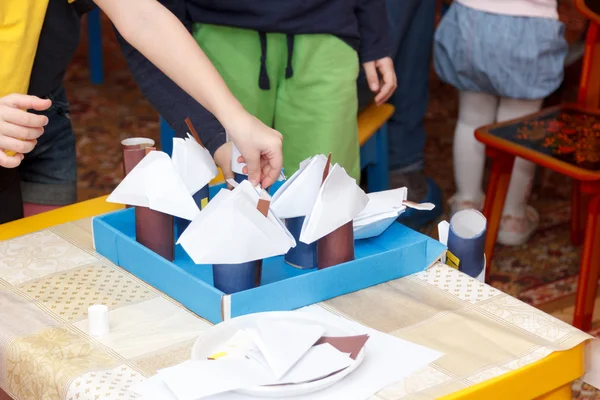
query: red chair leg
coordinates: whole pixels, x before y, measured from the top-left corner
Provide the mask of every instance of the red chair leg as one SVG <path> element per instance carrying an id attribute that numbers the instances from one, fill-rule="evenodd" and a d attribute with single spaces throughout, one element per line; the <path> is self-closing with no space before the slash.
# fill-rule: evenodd
<path id="1" fill-rule="evenodd" d="M 595 194 L 593 198 L 589 201 L 587 222 L 581 260 L 579 279 L 576 297 L 574 321 L 574 326 L 585 331 L 591 329 L 592 320 L 600 270 L 600 248 L 597 244 L 600 239 L 600 194 Z"/>
<path id="2" fill-rule="evenodd" d="M 571 216 L 570 225 L 571 241 L 574 246 L 578 246 L 582 244 L 584 238 L 587 215 L 589 199 L 589 195 L 581 191 L 581 184 L 579 181 L 573 180 L 571 203 Z"/>
<path id="3" fill-rule="evenodd" d="M 486 282 L 491 268 L 492 256 L 496 241 L 505 200 L 509 184 L 515 157 L 504 153 L 499 153 L 493 159 L 490 178 L 486 192 L 486 198 L 483 212 L 487 219 L 487 233 L 485 247 L 485 252 L 487 265 L 486 272 Z"/>

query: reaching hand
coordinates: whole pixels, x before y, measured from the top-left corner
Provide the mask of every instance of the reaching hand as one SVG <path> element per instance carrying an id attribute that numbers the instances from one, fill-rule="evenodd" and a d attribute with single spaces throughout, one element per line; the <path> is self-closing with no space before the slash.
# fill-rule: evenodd
<path id="1" fill-rule="evenodd" d="M 259 120 L 248 113 L 243 113 L 243 115 L 232 122 L 226 129 L 231 136 L 234 143 L 242 155 L 244 160 L 237 160 L 246 163 L 244 173 L 248 173 L 248 178 L 253 185 L 261 184 L 263 188 L 267 188 L 277 180 L 281 172 L 283 164 L 282 145 L 283 138 L 281 134 L 275 130 L 268 127 Z"/>
<path id="2" fill-rule="evenodd" d="M 23 159 L 23 154 L 28 153 L 34 148 L 37 142 L 37 138 L 42 135 L 44 131 L 43 127 L 48 124 L 48 117 L 34 114 L 22 110 L 34 109 L 40 111 L 48 109 L 51 105 L 51 101 L 32 96 L 17 94 L 12 94 L 7 96 L 0 98 L 0 167 L 11 168 L 17 167 Z"/>
<path id="3" fill-rule="evenodd" d="M 368 62 L 363 64 L 370 89 L 376 94 L 375 101 L 378 106 L 386 102 L 391 96 L 397 88 L 397 80 L 392 59 L 389 56 L 375 61 Z M 379 74 L 382 78 L 380 83 Z"/>

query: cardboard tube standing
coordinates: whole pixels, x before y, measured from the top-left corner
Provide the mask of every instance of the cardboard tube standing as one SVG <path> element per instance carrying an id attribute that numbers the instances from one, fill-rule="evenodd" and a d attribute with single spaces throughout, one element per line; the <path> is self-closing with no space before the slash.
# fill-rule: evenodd
<path id="1" fill-rule="evenodd" d="M 173 216 L 143 207 L 135 207 L 136 240 L 144 246 L 170 261 L 174 261 L 174 227 Z M 145 156 L 149 152 L 156 149 L 150 145 L 154 143 L 151 139 L 139 138 L 133 138 L 122 141 L 122 144 L 125 174 L 129 173 Z"/>
<path id="2" fill-rule="evenodd" d="M 354 260 L 355 259 L 354 244 L 354 234 L 352 221 L 350 221 L 317 241 L 317 256 L 318 268 L 322 269 Z M 331 154 L 329 154 L 323 176 L 323 183 L 329 174 Z"/>

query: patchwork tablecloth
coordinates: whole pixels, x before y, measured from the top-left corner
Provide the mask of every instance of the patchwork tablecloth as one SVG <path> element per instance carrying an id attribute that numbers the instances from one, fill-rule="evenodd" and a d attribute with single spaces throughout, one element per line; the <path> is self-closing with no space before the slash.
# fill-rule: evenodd
<path id="1" fill-rule="evenodd" d="M 138 397 L 131 391 L 134 386 L 160 369 L 179 363 L 189 358 L 192 344 L 211 324 L 193 314 L 163 294 L 124 271 L 93 251 L 90 220 L 84 219 L 0 243 L 0 388 L 18 400 L 131 399 Z M 320 304 L 329 311 L 379 330 L 442 352 L 446 355 L 417 373 L 381 391 L 375 398 L 383 400 L 432 398 L 453 392 L 540 360 L 554 351 L 570 349 L 590 338 L 582 332 L 501 292 L 440 264 L 424 272 L 334 299 Z M 99 340 L 87 335 L 87 307 L 101 302 L 110 308 L 111 333 Z"/>

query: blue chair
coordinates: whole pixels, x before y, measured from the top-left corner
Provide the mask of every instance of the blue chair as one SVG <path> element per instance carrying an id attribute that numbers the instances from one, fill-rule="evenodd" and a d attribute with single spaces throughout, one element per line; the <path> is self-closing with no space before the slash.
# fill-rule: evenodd
<path id="1" fill-rule="evenodd" d="M 373 104 L 361 112 L 358 117 L 360 153 L 361 161 L 361 169 L 366 171 L 368 183 L 368 191 L 373 192 L 386 190 L 390 188 L 389 177 L 388 151 L 387 122 L 394 113 L 394 107 L 388 104 L 383 105 L 378 107 Z M 172 140 L 174 136 L 174 131 L 165 120 L 160 118 L 160 138 L 162 150 L 170 155 L 172 151 Z"/>
<path id="2" fill-rule="evenodd" d="M 101 17 L 100 10 L 97 8 L 87 13 L 87 25 L 88 47 L 88 58 L 90 73 L 90 77 L 93 84 L 102 84 L 104 80 L 103 62 L 102 43 L 102 36 Z"/>

